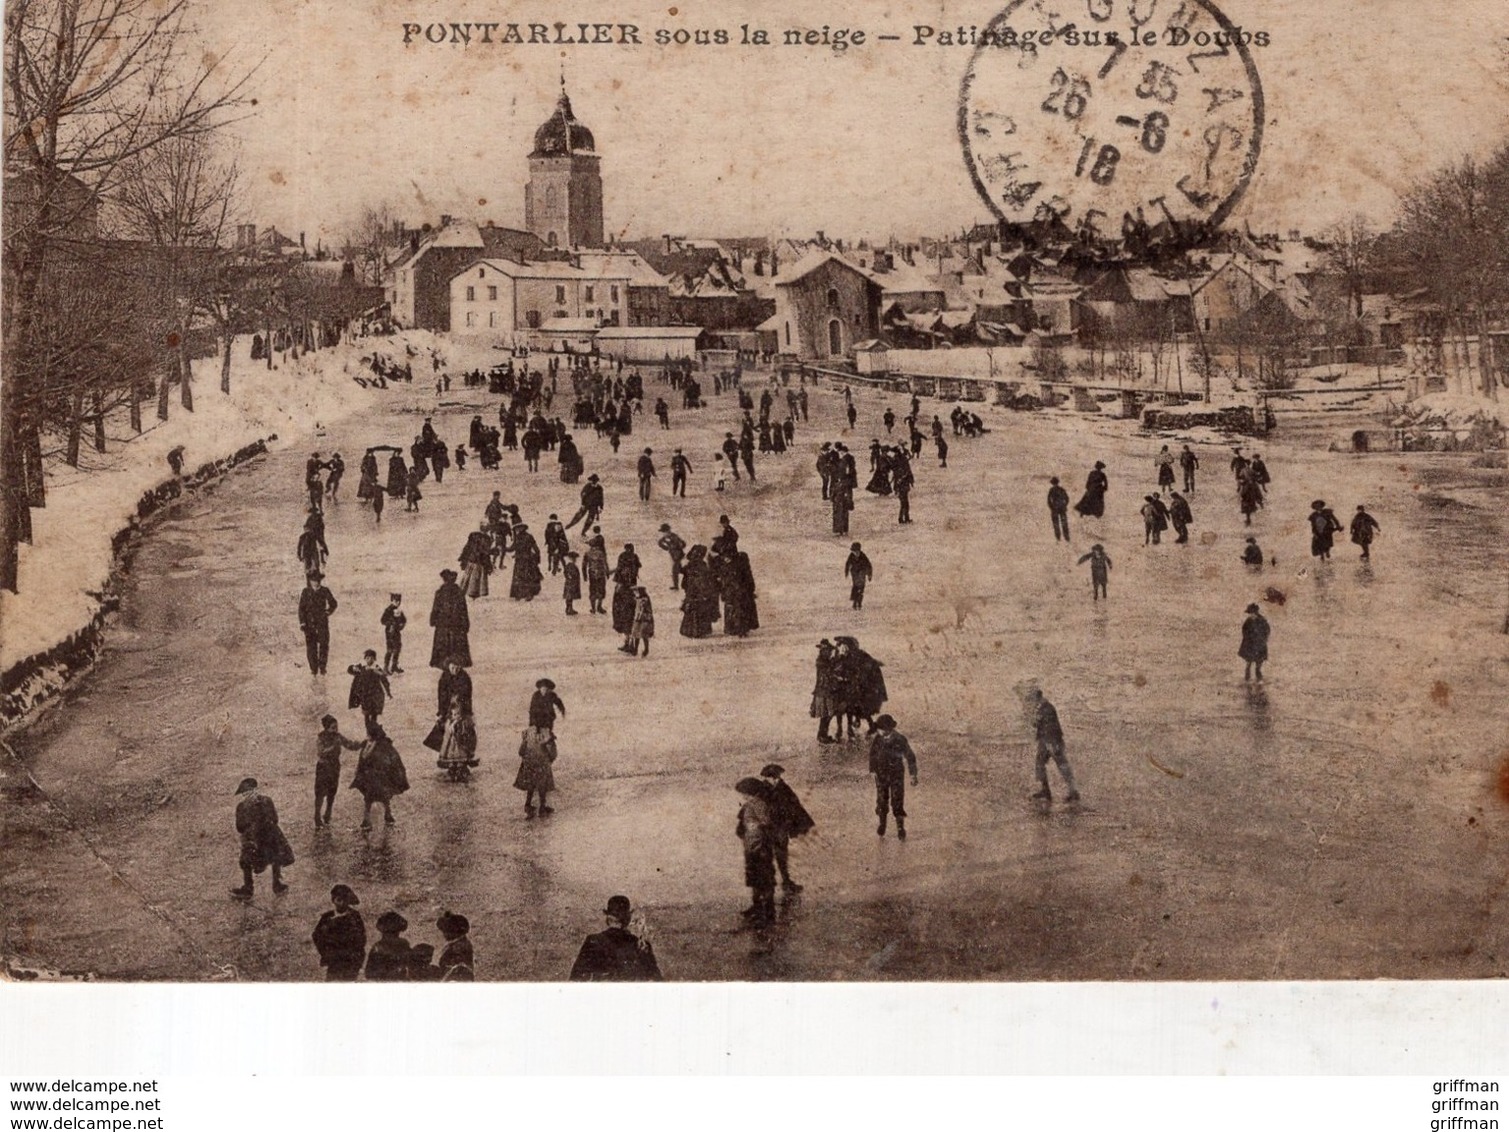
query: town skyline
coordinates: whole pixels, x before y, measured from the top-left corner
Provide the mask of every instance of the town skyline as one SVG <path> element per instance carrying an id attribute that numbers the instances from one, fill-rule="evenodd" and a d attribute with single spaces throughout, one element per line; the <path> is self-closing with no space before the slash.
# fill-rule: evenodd
<path id="1" fill-rule="evenodd" d="M 205 7 L 198 31 L 226 68 L 249 65 L 246 44 L 274 41 L 273 26 L 293 26 L 296 48 L 273 50 L 260 62 L 249 93 L 258 103 L 233 129 L 245 179 L 247 219 L 332 247 L 368 206 L 384 206 L 414 227 L 447 214 L 523 229 L 529 139 L 553 106 L 563 74 L 579 118 L 594 130 L 602 159 L 606 232 L 611 238 L 841 235 L 845 240 L 942 237 L 991 218 L 971 183 L 957 138 L 957 91 L 970 52 L 876 43 L 849 49 L 642 47 L 562 50 L 403 45 L 401 28 L 378 3 L 358 5 L 350 22 L 372 41 L 365 55 L 332 53 L 325 45 L 340 31 L 333 16 L 276 3 L 251 11 Z M 1509 121 L 1509 68 L 1494 21 L 1509 35 L 1509 14 L 1483 5 L 1482 20 L 1415 28 L 1407 5 L 1391 0 L 1377 6 L 1370 38 L 1343 40 L 1355 54 L 1346 70 L 1320 86 L 1314 76 L 1334 46 L 1322 15 L 1273 0 L 1223 6 L 1233 23 L 1272 28 L 1273 45 L 1254 54 L 1267 101 L 1267 133 L 1255 177 L 1228 226 L 1313 235 L 1358 212 L 1380 228 L 1392 223 L 1398 197 L 1416 178 L 1462 156 L 1486 156 L 1506 137 L 1479 124 Z M 674 20 L 663 9 L 628 14 L 647 28 L 668 24 L 735 26 L 754 15 L 682 7 Z M 1452 68 L 1401 66 L 1397 45 L 1412 26 L 1420 58 L 1453 58 Z M 988 5 L 958 4 L 936 22 L 985 22 L 993 12 Z M 812 68 L 821 68 L 830 96 L 809 99 Z M 781 27 L 797 15 L 761 10 L 759 21 Z M 847 112 L 856 103 L 875 108 L 871 120 L 856 122 Z M 1458 109 L 1469 96 L 1483 112 L 1467 122 Z M 814 194 L 811 168 L 823 169 L 825 191 Z M 842 22 L 843 5 L 823 18 Z"/>

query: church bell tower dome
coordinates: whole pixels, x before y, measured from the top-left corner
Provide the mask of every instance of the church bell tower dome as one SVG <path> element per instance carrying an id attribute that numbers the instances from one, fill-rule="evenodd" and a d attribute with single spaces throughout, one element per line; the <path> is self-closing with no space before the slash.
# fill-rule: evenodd
<path id="1" fill-rule="evenodd" d="M 593 135 L 588 128 L 574 117 L 568 95 L 563 89 L 559 97 L 555 111 L 535 132 L 533 150 L 530 157 L 546 157 L 563 156 L 579 153 L 591 153 L 595 151 Z"/>

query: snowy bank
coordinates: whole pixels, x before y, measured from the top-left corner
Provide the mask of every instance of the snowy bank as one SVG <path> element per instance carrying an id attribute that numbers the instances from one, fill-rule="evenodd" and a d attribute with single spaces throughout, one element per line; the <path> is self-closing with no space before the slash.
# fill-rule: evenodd
<path id="1" fill-rule="evenodd" d="M 174 401 L 168 421 L 155 421 L 137 437 L 127 426 L 124 411 L 107 422 L 107 453 L 83 452 L 77 469 L 58 460 L 47 467 L 47 507 L 32 511 L 33 544 L 20 547 L 18 594 L 0 592 L 0 730 L 9 726 L 61 690 L 98 655 L 106 616 L 114 606 L 112 579 L 141 522 L 186 491 L 193 491 L 268 448 L 306 442 L 309 433 L 378 402 L 421 410 L 433 405 L 432 350 L 445 366 L 450 350 L 429 332 L 405 332 L 389 339 L 363 339 L 299 357 L 274 359 L 274 368 L 250 359 L 249 341 L 236 342 L 229 397 L 219 391 L 219 358 L 205 358 L 194 363 L 195 412 L 186 412 Z M 413 362 L 415 382 L 381 388 L 367 383 L 372 373 L 363 361 L 376 353 L 396 362 Z M 183 477 L 170 475 L 168 452 L 183 447 Z"/>
<path id="2" fill-rule="evenodd" d="M 1404 430 L 1411 449 L 1471 449 L 1500 448 L 1504 445 L 1505 411 L 1500 403 L 1458 393 L 1440 392 L 1425 395 L 1407 404 L 1393 423 L 1395 428 Z"/>

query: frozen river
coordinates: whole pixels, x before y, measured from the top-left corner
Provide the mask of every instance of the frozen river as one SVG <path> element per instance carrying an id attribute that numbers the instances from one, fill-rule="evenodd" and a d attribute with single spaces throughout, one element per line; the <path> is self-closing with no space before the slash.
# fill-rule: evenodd
<path id="1" fill-rule="evenodd" d="M 429 667 L 429 598 L 497 488 L 540 536 L 548 511 L 571 516 L 578 491 L 506 452 L 503 472 L 449 474 L 412 515 L 390 503 L 379 531 L 355 500 L 356 466 L 366 444 L 409 442 L 420 418 L 394 412 L 353 418 L 317 441 L 260 459 L 174 511 L 144 540 L 104 660 L 13 746 L 31 774 L 5 766 L 0 886 L 6 957 L 48 969 L 122 979 L 319 979 L 310 933 L 334 881 L 356 887 L 369 923 L 390 906 L 407 915 L 412 942 L 439 942 L 432 922 L 443 907 L 469 916 L 482 979 L 561 979 L 608 896 L 622 891 L 646 912 L 666 975 L 684 979 L 1250 979 L 1503 976 L 1509 967 L 1509 810 L 1494 791 L 1506 743 L 1504 477 L 1447 457 L 1341 455 L 1263 444 L 1274 487 L 1252 530 L 1278 565 L 1250 575 L 1239 561 L 1243 533 L 1224 447 L 1205 444 L 1192 544 L 1144 548 L 1136 506 L 1151 487 L 1157 442 L 1112 421 L 990 410 L 986 438 L 953 440 L 946 471 L 924 451 L 909 528 L 895 525 L 894 503 L 860 492 L 850 537 L 831 536 L 812 460 L 818 442 L 841 434 L 840 398 L 822 390 L 792 454 L 760 457 L 758 486 L 711 492 L 709 453 L 738 416 L 730 396 L 627 437 L 620 453 L 578 434 L 588 467 L 607 483 L 607 545 L 637 544 L 659 620 L 651 658 L 628 659 L 604 618 L 564 617 L 557 578 L 529 605 L 508 600 L 506 574 L 471 609 L 481 767 L 470 785 L 448 784 L 420 742 L 433 719 L 436 673 Z M 396 801 L 397 826 L 359 833 L 360 798 L 343 787 L 329 831 L 312 826 L 313 736 L 327 709 L 357 736 L 344 668 L 383 643 L 378 619 L 390 591 L 402 591 L 411 623 L 386 722 L 414 786 Z M 909 841 L 876 838 L 864 743 L 820 748 L 807 712 L 817 639 L 850 633 L 885 664 L 892 712 L 918 752 L 922 784 L 908 792 Z M 793 847 L 793 872 L 807 887 L 767 942 L 738 929 L 746 902 L 732 783 L 778 760 L 819 826 Z M 668 521 L 690 542 L 710 542 L 720 510 L 731 514 L 758 577 L 762 628 L 747 639 L 683 639 L 657 527 Z M 311 448 L 343 451 L 349 467 L 341 502 L 327 509 L 333 615 L 330 677 L 310 677 L 296 620 L 303 461 Z M 233 788 L 249 773 L 273 796 L 297 856 L 287 894 L 238 904 Z M 526 823 L 513 778 L 529 692 L 547 674 L 566 702 L 553 817 Z M 1015 688 L 1031 679 L 1058 705 L 1085 805 L 1035 809 L 1030 737 Z M 1050 473 L 1077 490 L 1094 459 L 1106 461 L 1113 486 L 1106 520 L 1074 524 L 1072 548 L 1053 542 L 1043 501 Z M 1310 560 L 1305 515 L 1320 496 L 1344 518 L 1365 501 L 1385 531 L 1368 565 L 1343 538 L 1329 566 Z M 1244 606 L 1261 600 L 1274 629 L 1266 684 L 1245 686 L 1236 651 Z M 850 538 L 862 540 L 877 569 L 863 613 L 850 611 L 842 566 Z M 457 395 L 435 417 L 453 447 L 474 411 L 496 421 L 496 399 Z M 1096 540 L 1113 558 L 1109 602 L 1092 607 L 1087 569 L 1074 562 Z M 885 399 L 863 391 L 852 446 L 862 469 Z M 670 499 L 668 456 L 682 444 L 696 466 L 689 499 Z M 648 505 L 634 499 L 634 459 L 651 443 L 661 475 Z"/>

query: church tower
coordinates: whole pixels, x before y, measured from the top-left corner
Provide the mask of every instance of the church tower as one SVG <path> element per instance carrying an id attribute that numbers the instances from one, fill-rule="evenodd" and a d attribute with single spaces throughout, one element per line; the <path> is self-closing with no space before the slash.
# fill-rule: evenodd
<path id="1" fill-rule="evenodd" d="M 594 152 L 594 139 L 589 129 L 574 117 L 563 79 L 561 93 L 554 113 L 536 130 L 533 150 L 529 156 L 529 180 L 526 186 L 525 227 L 551 247 L 601 248 L 604 244 L 603 197 L 598 155 Z"/>

